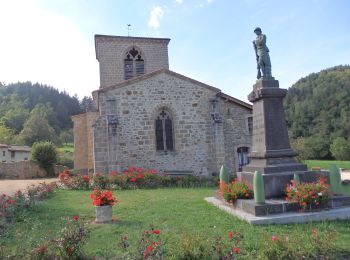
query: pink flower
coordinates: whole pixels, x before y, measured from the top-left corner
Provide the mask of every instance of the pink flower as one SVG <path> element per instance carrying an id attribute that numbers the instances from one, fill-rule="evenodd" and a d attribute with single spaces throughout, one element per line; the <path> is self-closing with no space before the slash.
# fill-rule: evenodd
<path id="1" fill-rule="evenodd" d="M 274 234 L 271 238 L 272 241 L 274 241 L 278 240 L 277 236 L 274 236 Z"/>
<path id="2" fill-rule="evenodd" d="M 76 215 L 71 218 L 74 220 L 78 220 L 80 218 Z"/>
<path id="3" fill-rule="evenodd" d="M 132 182 L 136 182 L 137 180 L 136 176 L 135 178 L 134 176 L 133 179 L 132 177 L 130 181 Z"/>
<path id="4" fill-rule="evenodd" d="M 239 253 L 239 248 L 238 247 L 234 247 L 233 250 L 234 253 L 237 254 Z"/>
<path id="5" fill-rule="evenodd" d="M 231 239 L 232 239 L 233 235 L 233 232 L 229 231 L 228 234 L 228 238 Z"/>

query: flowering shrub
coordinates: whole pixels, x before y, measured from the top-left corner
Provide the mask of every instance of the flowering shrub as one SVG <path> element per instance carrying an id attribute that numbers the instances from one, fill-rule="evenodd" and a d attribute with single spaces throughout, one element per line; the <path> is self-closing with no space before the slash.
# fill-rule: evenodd
<path id="1" fill-rule="evenodd" d="M 327 185 L 326 179 L 322 177 L 318 177 L 318 181 L 315 183 L 295 183 L 293 179 L 290 184 L 288 184 L 285 190 L 286 194 L 286 200 L 294 202 L 297 202 L 300 206 L 302 210 L 315 208 L 327 204 L 329 200 L 331 193 L 330 188 L 328 183 Z"/>
<path id="2" fill-rule="evenodd" d="M 192 175 L 188 175 L 181 177 L 174 177 L 164 174 L 156 172 L 154 169 L 143 169 L 140 167 L 129 167 L 129 169 L 119 173 L 115 171 L 108 174 L 102 174 L 98 173 L 91 175 L 74 175 L 67 170 L 66 170 L 59 174 L 60 182 L 62 187 L 70 189 L 131 189 L 148 188 L 171 187 L 192 187 L 215 186 L 216 182 L 215 178 L 202 178 Z"/>
<path id="3" fill-rule="evenodd" d="M 89 195 L 91 196 L 90 197 L 93 201 L 93 205 L 98 206 L 108 206 L 106 205 L 112 206 L 119 201 L 114 197 L 112 192 L 108 190 L 104 191 L 102 191 L 98 189 L 94 189 L 93 193 Z"/>
<path id="4" fill-rule="evenodd" d="M 222 194 L 225 200 L 231 203 L 235 203 L 237 199 L 251 199 L 253 196 L 253 192 L 252 190 L 247 183 L 242 181 L 238 181 L 236 177 L 231 183 L 224 185 L 223 190 L 223 194 Z"/>
<path id="5" fill-rule="evenodd" d="M 139 246 L 138 251 L 141 259 L 164 259 L 163 256 L 163 251 L 162 244 L 160 236 L 160 231 L 156 229 L 155 230 L 151 224 L 151 230 L 146 230 L 142 233 L 141 238 L 139 241 Z"/>
<path id="6" fill-rule="evenodd" d="M 241 235 L 237 232 L 233 231 L 229 231 L 227 237 L 228 235 L 228 243 L 225 243 L 222 237 L 217 237 L 213 247 L 216 257 L 216 259 L 225 260 L 227 260 L 236 259 L 236 255 L 240 254 L 241 252 L 240 248 L 239 247 L 239 243 L 243 237 L 242 235 Z"/>
<path id="7" fill-rule="evenodd" d="M 280 236 L 274 235 L 270 236 L 266 236 L 265 240 L 264 245 L 261 251 L 263 259 L 285 259 L 289 260 L 300 259 L 343 259 L 338 255 L 342 252 L 335 245 L 334 243 L 336 235 L 335 231 L 332 230 L 320 231 L 314 228 L 307 234 L 302 234 L 294 236 L 287 236 L 289 235 Z M 302 240 L 304 247 L 295 247 Z"/>
<path id="8" fill-rule="evenodd" d="M 66 226 L 62 228 L 57 238 L 53 240 L 54 244 L 59 250 L 61 257 L 66 258 L 73 259 L 81 254 L 81 246 L 85 243 L 88 236 L 88 232 L 84 224 L 80 221 L 78 216 L 74 216 L 71 218 L 66 218 L 67 222 L 66 221 Z"/>

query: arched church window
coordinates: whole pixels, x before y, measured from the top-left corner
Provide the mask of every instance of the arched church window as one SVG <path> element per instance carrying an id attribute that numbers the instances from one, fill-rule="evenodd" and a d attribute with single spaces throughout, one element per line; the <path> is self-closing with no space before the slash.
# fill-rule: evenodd
<path id="1" fill-rule="evenodd" d="M 249 159 L 249 148 L 247 147 L 239 147 L 238 149 L 237 147 L 238 163 L 238 171 L 241 172 L 243 168 L 243 166 L 249 164 L 250 160 Z"/>
<path id="2" fill-rule="evenodd" d="M 133 48 L 129 50 L 126 54 L 124 61 L 124 76 L 125 80 L 131 79 L 132 78 L 136 76 L 139 76 L 144 74 L 144 60 L 140 51 L 136 50 L 134 46 Z"/>
<path id="3" fill-rule="evenodd" d="M 169 112 L 165 110 L 162 110 L 158 115 L 155 121 L 156 146 L 156 150 L 159 151 L 173 151 L 174 149 L 173 127 L 172 118 Z"/>

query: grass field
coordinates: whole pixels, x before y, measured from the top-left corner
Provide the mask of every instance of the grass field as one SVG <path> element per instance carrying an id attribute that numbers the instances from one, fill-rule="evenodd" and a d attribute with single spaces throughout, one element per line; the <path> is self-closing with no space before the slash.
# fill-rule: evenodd
<path id="1" fill-rule="evenodd" d="M 105 256 L 107 252 L 118 255 L 119 249 L 117 245 L 121 235 L 127 235 L 132 245 L 136 246 L 141 232 L 153 224 L 155 228 L 160 230 L 166 253 L 166 259 L 176 259 L 179 246 L 179 241 L 185 237 L 191 241 L 204 241 L 212 240 L 218 236 L 227 237 L 227 232 L 231 230 L 237 231 L 245 237 L 239 245 L 244 255 L 244 259 L 254 259 L 257 253 L 264 248 L 266 239 L 270 239 L 272 235 L 280 237 L 300 237 L 300 244 L 294 245 L 301 248 L 307 243 L 306 237 L 310 236 L 313 229 L 323 232 L 327 230 L 335 230 L 337 234 L 335 242 L 340 249 L 348 249 L 350 241 L 350 221 L 341 221 L 287 225 L 252 226 L 218 209 L 204 201 L 204 197 L 213 195 L 214 190 L 209 188 L 200 189 L 169 189 L 116 191 L 120 202 L 113 209 L 114 216 L 119 220 L 115 223 L 102 225 L 90 224 L 94 217 L 94 211 L 88 191 L 70 191 L 60 190 L 56 191 L 52 198 L 38 205 L 10 228 L 2 239 L 1 244 L 6 247 L 15 250 L 17 246 L 32 245 L 38 240 L 51 238 L 66 223 L 61 217 L 77 215 L 82 219 L 90 223 L 89 228 L 91 232 L 88 242 L 84 247 L 84 251 L 89 255 L 96 255 Z"/>
<path id="2" fill-rule="evenodd" d="M 58 152 L 63 153 L 74 153 L 74 144 L 72 143 L 68 143 L 62 146 L 57 148 Z"/>
<path id="3" fill-rule="evenodd" d="M 341 168 L 350 170 L 350 161 L 343 161 L 325 160 L 306 160 L 302 162 L 305 163 L 308 167 L 308 169 L 311 169 L 313 167 L 321 167 L 321 169 L 328 170 L 329 170 L 331 165 L 334 164 L 338 167 Z"/>

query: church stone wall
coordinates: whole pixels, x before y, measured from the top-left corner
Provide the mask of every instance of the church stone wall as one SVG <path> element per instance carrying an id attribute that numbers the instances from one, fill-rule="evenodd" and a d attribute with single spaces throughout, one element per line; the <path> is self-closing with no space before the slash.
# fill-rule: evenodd
<path id="1" fill-rule="evenodd" d="M 178 171 L 189 172 L 199 175 L 210 175 L 219 171 L 219 167 L 224 164 L 232 171 L 236 171 L 236 147 L 240 145 L 250 145 L 251 141 L 246 128 L 246 116 L 252 111 L 231 102 L 226 102 L 216 96 L 218 90 L 214 88 L 209 88 L 165 73 L 161 73 L 149 78 L 111 89 L 99 92 L 99 107 L 101 115 L 96 122 L 94 131 L 96 171 L 101 172 L 119 171 L 133 165 L 165 171 L 174 172 Z M 156 151 L 155 128 L 155 118 L 162 108 L 169 110 L 173 117 L 173 123 L 175 151 Z M 111 110 L 108 106 L 111 97 L 115 102 L 115 112 L 118 119 L 115 136 L 113 134 L 106 115 Z M 218 99 L 218 111 L 223 121 L 215 122 L 212 115 L 213 111 L 212 104 L 212 99 Z"/>
<path id="2" fill-rule="evenodd" d="M 95 35 L 96 55 L 98 62 L 99 60 L 100 74 L 100 88 L 111 86 L 123 81 L 124 81 L 124 56 L 127 51 L 134 46 L 142 52 L 143 56 L 142 56 L 145 61 L 145 74 L 162 69 L 169 69 L 168 56 L 168 47 L 169 39 L 149 38 L 107 36 Z"/>
<path id="3" fill-rule="evenodd" d="M 125 86 L 100 93 L 99 100 L 101 115 L 99 120 L 104 121 L 107 108 L 107 98 L 113 96 L 116 100 L 118 123 L 116 131 L 117 149 L 114 167 L 109 163 L 108 171 L 124 169 L 129 166 L 134 165 L 166 171 L 181 171 L 207 175 L 219 171 L 212 155 L 213 147 L 212 127 L 213 123 L 210 113 L 209 99 L 215 95 L 217 91 L 197 85 L 191 82 L 174 77 L 165 73 L 149 78 Z M 155 119 L 161 108 L 165 108 L 172 113 L 173 121 L 175 151 L 156 151 L 155 140 Z M 112 161 L 108 157 L 109 151 L 102 151 L 102 147 L 108 147 L 103 144 L 98 144 L 99 139 L 104 144 L 108 139 L 112 138 L 111 133 L 95 130 L 95 145 L 96 149 L 101 146 L 99 157 L 106 164 Z M 101 162 L 100 166 L 100 171 L 107 170 Z"/>
<path id="4" fill-rule="evenodd" d="M 93 130 L 92 126 L 95 122 L 96 119 L 99 114 L 98 112 L 88 112 L 83 114 L 72 116 L 72 120 L 74 125 L 73 127 L 74 141 L 75 154 L 74 155 L 74 169 L 79 170 L 89 170 L 94 168 L 93 155 Z"/>
<path id="5" fill-rule="evenodd" d="M 224 164 L 228 168 L 230 172 L 237 172 L 238 168 L 237 153 L 237 148 L 242 147 L 246 147 L 251 148 L 252 141 L 252 137 L 249 133 L 247 120 L 248 116 L 252 115 L 252 111 L 249 109 L 238 105 L 231 102 L 226 102 L 223 100 L 221 100 L 220 105 L 220 111 L 223 117 L 224 138 L 225 142 L 224 146 L 225 154 Z"/>

